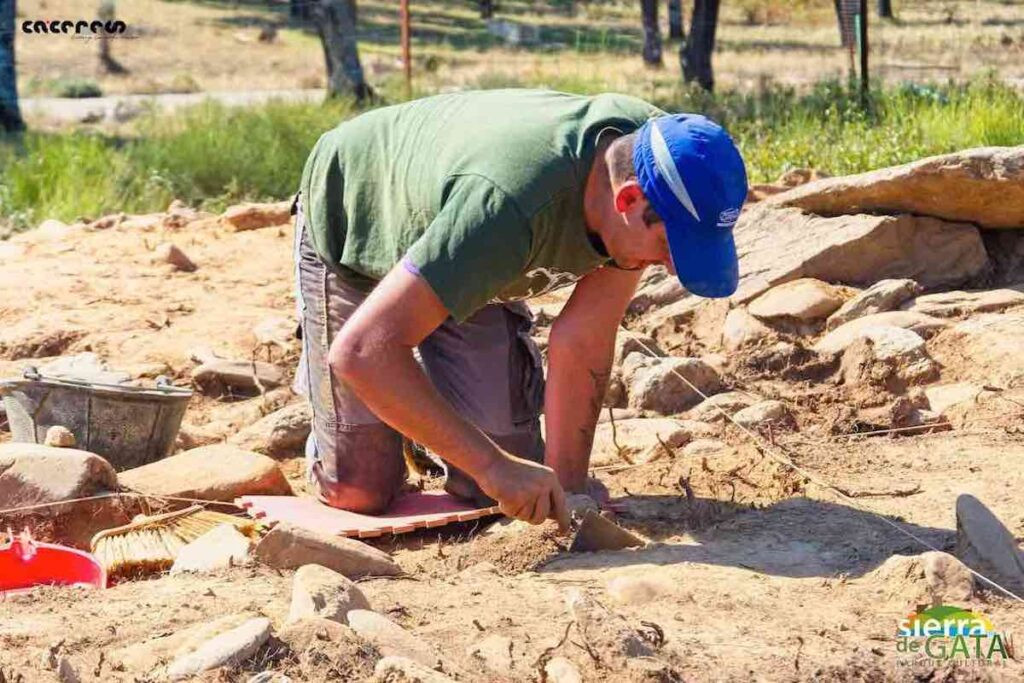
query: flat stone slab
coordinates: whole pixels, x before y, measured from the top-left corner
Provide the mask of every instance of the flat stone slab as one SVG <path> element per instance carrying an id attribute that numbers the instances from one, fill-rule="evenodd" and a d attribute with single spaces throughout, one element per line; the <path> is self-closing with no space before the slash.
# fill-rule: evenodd
<path id="1" fill-rule="evenodd" d="M 1024 588 L 1024 556 L 1009 530 L 980 500 L 968 494 L 958 496 L 956 505 L 957 521 L 957 557 L 967 566 L 1019 595 Z"/>
<path id="2" fill-rule="evenodd" d="M 269 619 L 261 617 L 248 620 L 239 626 L 208 641 L 191 653 L 181 657 L 169 664 L 166 673 L 168 678 L 173 681 L 189 679 L 203 672 L 223 666 L 231 666 L 239 664 L 255 654 L 268 639 L 271 633 L 271 625 Z"/>
<path id="3" fill-rule="evenodd" d="M 100 456 L 86 451 L 27 443 L 12 442 L 0 445 L 0 499 L 5 507 L 55 502 L 91 496 L 117 489 L 117 476 L 110 464 Z"/>
<path id="4" fill-rule="evenodd" d="M 903 309 L 937 317 L 949 317 L 987 312 L 998 312 L 1012 307 L 1024 305 L 1024 285 L 1016 285 L 1008 288 L 974 291 L 952 291 L 923 295 L 907 302 L 902 307 Z"/>
<path id="5" fill-rule="evenodd" d="M 118 475 L 119 484 L 132 490 L 156 496 L 170 496 L 230 502 L 241 496 L 257 494 L 291 495 L 291 488 L 276 462 L 270 457 L 230 446 L 217 444 L 189 450 L 140 467 L 122 472 Z"/>
<path id="6" fill-rule="evenodd" d="M 864 331 L 873 327 L 896 327 L 912 331 L 925 337 L 948 326 L 948 321 L 910 311 L 891 311 L 866 316 L 854 319 L 834 329 L 821 338 L 812 348 L 819 353 L 838 353 L 843 351 L 857 339 L 864 336 Z"/>

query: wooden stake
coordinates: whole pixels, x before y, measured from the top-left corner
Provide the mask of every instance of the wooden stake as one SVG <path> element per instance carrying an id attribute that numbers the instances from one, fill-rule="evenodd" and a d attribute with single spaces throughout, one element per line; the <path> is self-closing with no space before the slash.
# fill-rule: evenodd
<path id="1" fill-rule="evenodd" d="M 401 30 L 400 35 L 403 65 L 404 70 L 406 93 L 406 98 L 411 98 L 412 87 L 411 80 L 410 29 L 410 21 L 409 0 L 400 0 L 400 24 Z"/>

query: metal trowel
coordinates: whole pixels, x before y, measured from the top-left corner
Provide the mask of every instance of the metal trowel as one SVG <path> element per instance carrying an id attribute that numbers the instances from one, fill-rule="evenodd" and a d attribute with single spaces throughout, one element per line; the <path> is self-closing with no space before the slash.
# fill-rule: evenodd
<path id="1" fill-rule="evenodd" d="M 569 548 L 569 552 L 590 552 L 604 550 L 619 550 L 630 547 L 636 547 L 645 545 L 645 541 L 606 518 L 594 509 L 587 509 L 578 523 L 574 522 L 576 529 L 575 535 Z"/>

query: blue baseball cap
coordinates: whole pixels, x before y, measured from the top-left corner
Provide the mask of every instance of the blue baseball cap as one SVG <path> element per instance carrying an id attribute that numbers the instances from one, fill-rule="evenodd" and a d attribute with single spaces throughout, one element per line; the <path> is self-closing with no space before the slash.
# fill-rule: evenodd
<path id="1" fill-rule="evenodd" d="M 728 133 L 720 126 L 704 116 L 693 114 L 671 114 L 649 120 L 637 131 L 638 137 L 634 147 L 633 162 L 639 186 L 652 207 L 664 222 L 673 264 L 680 282 L 692 293 L 705 297 L 729 297 L 736 291 L 739 279 L 737 254 L 733 234 L 733 229 L 747 195 L 747 178 L 743 159 Z"/>

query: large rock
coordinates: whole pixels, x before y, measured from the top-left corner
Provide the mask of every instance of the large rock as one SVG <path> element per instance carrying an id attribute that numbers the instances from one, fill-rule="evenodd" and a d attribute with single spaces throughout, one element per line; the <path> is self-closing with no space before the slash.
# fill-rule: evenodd
<path id="1" fill-rule="evenodd" d="M 636 359 L 633 363 L 627 362 L 623 368 L 623 379 L 627 389 L 629 407 L 639 410 L 649 410 L 665 415 L 675 414 L 691 408 L 703 400 L 701 393 L 708 395 L 716 393 L 722 388 L 722 382 L 717 372 L 708 364 L 698 358 L 649 358 L 636 358 L 637 354 L 632 354 L 626 359 Z"/>
<path id="2" fill-rule="evenodd" d="M 349 625 L 359 636 L 374 646 L 385 657 L 394 656 L 405 657 L 432 668 L 438 663 L 439 657 L 434 648 L 384 616 L 369 610 L 356 609 L 349 612 L 347 616 Z"/>
<path id="3" fill-rule="evenodd" d="M 760 319 L 784 318 L 802 321 L 815 321 L 826 317 L 842 305 L 846 297 L 843 289 L 812 278 L 801 278 L 771 288 L 747 304 L 749 313 Z"/>
<path id="4" fill-rule="evenodd" d="M 842 358 L 841 371 L 845 384 L 852 385 L 864 383 L 881 385 L 893 393 L 902 393 L 909 386 L 933 381 L 939 377 L 939 367 L 928 353 L 924 340 L 917 334 L 909 330 L 891 326 L 877 326 L 863 329 L 858 339 L 848 346 Z"/>
<path id="5" fill-rule="evenodd" d="M 970 383 L 960 382 L 961 383 L 945 384 L 928 387 L 924 390 L 930 409 L 940 414 L 944 414 L 952 408 L 965 403 L 975 403 L 985 391 L 982 386 Z"/>
<path id="6" fill-rule="evenodd" d="M 209 640 L 194 651 L 171 662 L 167 668 L 167 677 L 173 681 L 188 679 L 206 671 L 224 666 L 232 666 L 240 664 L 255 654 L 269 638 L 271 633 L 271 625 L 268 619 L 261 617 L 248 620 L 239 626 Z"/>
<path id="7" fill-rule="evenodd" d="M 924 159 L 899 166 L 881 169 L 856 175 L 822 179 L 774 196 L 765 202 L 777 206 L 796 207 L 815 214 L 832 216 L 859 213 L 905 213 L 931 216 L 948 220 L 972 222 L 987 228 L 1024 228 L 1024 146 L 976 148 Z"/>
<path id="8" fill-rule="evenodd" d="M 773 330 L 748 312 L 745 307 L 738 307 L 729 311 L 725 319 L 722 331 L 722 340 L 724 347 L 728 350 L 733 351 L 748 345 L 753 345 L 764 339 L 770 338 L 773 334 Z"/>
<path id="9" fill-rule="evenodd" d="M 302 455 L 307 438 L 311 430 L 312 411 L 306 400 L 285 407 L 267 415 L 255 423 L 244 428 L 229 439 L 230 443 L 239 447 L 278 458 Z"/>
<path id="10" fill-rule="evenodd" d="M 231 206 L 220 217 L 222 225 L 233 231 L 243 231 L 288 224 L 291 220 L 290 214 L 291 200 L 272 203 L 247 203 Z"/>
<path id="11" fill-rule="evenodd" d="M 740 263 L 741 280 L 733 301 L 747 302 L 773 286 L 800 278 L 816 278 L 820 280 L 866 286 L 884 278 L 912 278 L 927 288 L 960 284 L 980 274 L 988 264 L 988 258 L 978 229 L 974 225 L 947 222 L 934 218 L 904 214 L 896 216 L 868 215 L 815 216 L 793 208 L 780 208 L 766 204 L 760 204 L 743 212 L 735 231 Z"/>
<path id="12" fill-rule="evenodd" d="M 592 467 L 648 461 L 661 447 L 658 439 L 671 449 L 684 446 L 692 437 L 685 421 L 666 418 L 634 418 L 599 424 L 596 429 L 590 463 Z"/>
<path id="13" fill-rule="evenodd" d="M 1021 352 L 1024 347 L 1024 313 L 992 313 L 978 315 L 955 325 L 936 339 L 936 358 L 945 365 L 961 367 L 960 374 L 965 377 L 1004 387 L 1019 381 L 1024 372 L 1024 356 Z"/>
<path id="14" fill-rule="evenodd" d="M 169 633 L 164 630 L 156 630 L 144 640 L 138 640 L 125 647 L 107 650 L 106 658 L 110 665 L 138 679 L 152 679 L 155 671 L 168 662 L 189 654 L 219 635 L 232 630 L 256 616 L 251 613 L 241 613 L 204 619 L 194 624 Z"/>
<path id="15" fill-rule="evenodd" d="M 865 316 L 852 320 L 832 330 L 814 345 L 814 350 L 819 353 L 840 353 L 857 339 L 863 336 L 865 330 L 878 327 L 895 327 L 912 331 L 923 337 L 927 337 L 947 327 L 950 323 L 937 318 L 907 311 L 892 311 Z"/>
<path id="16" fill-rule="evenodd" d="M 292 594 L 288 620 L 292 622 L 311 617 L 321 617 L 347 625 L 347 615 L 350 610 L 371 608 L 369 602 L 357 585 L 340 573 L 316 564 L 308 564 L 299 568 L 294 575 Z"/>
<path id="17" fill-rule="evenodd" d="M 281 521 L 260 541 L 254 552 L 257 559 L 270 566 L 279 569 L 291 569 L 310 564 L 321 565 L 352 579 L 364 576 L 384 576 L 401 574 L 402 570 L 386 553 L 357 540 L 325 534 Z"/>
<path id="18" fill-rule="evenodd" d="M 1024 285 L 1017 285 L 1009 288 L 974 291 L 951 291 L 919 296 L 903 305 L 902 309 L 937 317 L 947 317 L 986 312 L 997 312 L 1012 307 L 1024 305 Z"/>
<path id="19" fill-rule="evenodd" d="M 642 329 L 655 338 L 662 334 L 671 334 L 683 327 L 691 324 L 697 310 L 706 300 L 699 297 L 689 296 L 650 311 L 642 319 Z"/>
<path id="20" fill-rule="evenodd" d="M 847 301 L 829 317 L 826 323 L 826 330 L 832 330 L 852 320 L 877 313 L 888 312 L 896 309 L 904 302 L 917 294 L 920 290 L 920 286 L 912 279 L 885 279 L 875 283 Z"/>
<path id="21" fill-rule="evenodd" d="M 1014 592 L 1024 591 L 1024 555 L 1018 547 L 1014 537 L 1002 522 L 978 499 L 968 494 L 962 494 L 956 499 L 957 543 L 956 555 L 967 566 Z"/>
<path id="22" fill-rule="evenodd" d="M 242 495 L 292 495 L 291 488 L 275 461 L 266 456 L 225 445 L 212 445 L 186 451 L 138 468 L 121 472 L 118 478 L 122 485 L 132 490 L 146 494 L 231 502 Z"/>
<path id="23" fill-rule="evenodd" d="M 51 503 L 87 497 L 117 489 L 117 475 L 109 463 L 101 457 L 86 451 L 26 443 L 0 443 L 0 499 L 3 507 L 14 507 L 44 503 Z"/>
<path id="24" fill-rule="evenodd" d="M 208 395 L 219 396 L 232 391 L 245 393 L 250 392 L 262 392 L 282 385 L 285 380 L 284 372 L 274 364 L 258 361 L 234 360 L 215 358 L 205 362 L 192 371 L 192 381 L 201 392 Z"/>
<path id="25" fill-rule="evenodd" d="M 955 427 L 963 427 L 970 423 L 976 416 L 984 418 L 1007 405 L 999 400 L 1000 392 L 986 390 L 983 385 L 967 382 L 929 386 L 925 388 L 924 392 L 931 410 Z"/>

